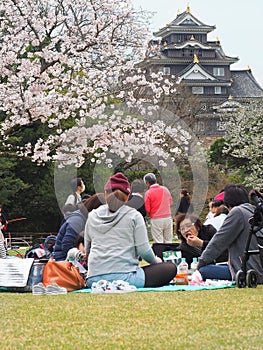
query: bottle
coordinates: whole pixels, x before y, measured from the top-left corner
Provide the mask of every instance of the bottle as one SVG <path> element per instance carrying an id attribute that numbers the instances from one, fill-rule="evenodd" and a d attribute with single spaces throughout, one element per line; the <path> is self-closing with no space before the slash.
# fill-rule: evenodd
<path id="1" fill-rule="evenodd" d="M 190 269 L 188 271 L 188 282 L 191 282 L 193 273 L 197 270 L 198 260 L 198 258 L 194 257 L 192 262 L 190 266 Z"/>
<path id="2" fill-rule="evenodd" d="M 194 257 L 192 262 L 190 266 L 190 269 L 192 275 L 197 269 L 198 261 L 198 259 L 196 257 Z"/>
<path id="3" fill-rule="evenodd" d="M 188 273 L 188 265 L 185 259 L 186 258 L 181 258 L 181 261 L 177 268 L 176 280 L 176 284 L 179 285 L 187 285 L 188 283 L 187 275 Z"/>
<path id="4" fill-rule="evenodd" d="M 175 251 L 167 251 L 163 252 L 163 261 L 166 262 L 171 262 L 175 264 L 176 264 L 177 260 L 177 255 Z M 170 282 L 170 284 L 175 284 L 176 282 L 176 276 L 174 276 Z"/>

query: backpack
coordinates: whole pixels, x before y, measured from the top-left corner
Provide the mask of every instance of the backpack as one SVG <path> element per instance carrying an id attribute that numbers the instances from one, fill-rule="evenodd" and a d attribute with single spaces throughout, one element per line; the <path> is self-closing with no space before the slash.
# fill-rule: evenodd
<path id="1" fill-rule="evenodd" d="M 31 248 L 25 252 L 25 254 L 24 258 L 34 258 L 34 260 L 39 260 L 39 259 L 43 260 L 48 259 L 52 256 L 54 248 L 56 241 L 57 236 L 53 235 L 49 235 L 44 241 L 44 243 L 39 244 Z"/>

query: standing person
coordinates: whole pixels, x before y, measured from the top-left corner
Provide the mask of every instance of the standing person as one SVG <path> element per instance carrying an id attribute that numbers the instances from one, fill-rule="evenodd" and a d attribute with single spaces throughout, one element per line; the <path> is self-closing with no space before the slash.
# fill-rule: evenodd
<path id="1" fill-rule="evenodd" d="M 145 194 L 145 209 L 149 214 L 151 221 L 151 234 L 155 243 L 172 243 L 173 233 L 173 222 L 171 214 L 172 197 L 170 191 L 164 186 L 159 185 L 154 174 L 153 173 L 149 173 L 144 176 L 144 181 L 148 189 Z"/>
<path id="2" fill-rule="evenodd" d="M 83 178 L 78 177 L 71 180 L 70 185 L 72 192 L 73 193 L 68 196 L 63 208 L 63 211 L 64 213 L 73 211 L 77 209 L 77 205 L 82 202 L 81 193 L 83 193 L 85 190 L 85 185 L 82 179 Z"/>
<path id="3" fill-rule="evenodd" d="M 5 259 L 7 255 L 5 246 L 4 241 L 4 239 L 2 233 L 0 233 L 0 257 L 1 259 Z"/>
<path id="4" fill-rule="evenodd" d="M 187 213 L 192 214 L 194 210 L 193 209 L 193 205 L 191 202 L 191 198 L 190 193 L 186 190 L 188 189 L 182 189 L 180 195 L 179 205 L 174 217 L 175 229 L 177 224 L 177 223 L 182 214 L 186 214 Z"/>
<path id="5" fill-rule="evenodd" d="M 147 213 L 146 213 L 144 201 L 144 196 L 145 186 L 142 180 L 138 179 L 136 179 L 132 182 L 131 187 L 131 194 L 126 204 L 131 207 L 134 208 L 140 212 L 144 219 L 145 219 Z"/>
<path id="6" fill-rule="evenodd" d="M 199 259 L 198 268 L 204 279 L 212 279 L 235 280 L 236 274 L 242 267 L 242 259 L 244 254 L 249 233 L 251 228 L 249 220 L 254 214 L 255 207 L 249 203 L 249 195 L 247 190 L 241 185 L 227 185 L 224 190 L 224 203 L 230 212 L 225 219 L 223 224 L 208 244 L 206 248 Z M 258 275 L 259 283 L 263 283 L 263 269 L 259 255 L 254 254 L 250 256 L 247 262 L 247 270 L 254 269 Z M 224 250 L 228 249 L 228 265 L 211 265 Z M 253 235 L 250 243 L 250 250 L 258 250 L 258 244 L 256 235 Z"/>
<path id="7" fill-rule="evenodd" d="M 1 203 L 0 206 L 0 233 L 2 233 L 4 241 L 5 244 L 6 233 L 8 222 L 6 217 L 2 210 L 3 208 Z"/>
<path id="8" fill-rule="evenodd" d="M 160 258 L 155 256 L 149 243 L 145 223 L 142 216 L 137 210 L 126 205 L 128 199 L 131 191 L 129 181 L 123 174 L 119 172 L 109 178 L 104 188 L 106 203 L 90 213 L 85 228 L 85 242 L 86 254 L 88 257 L 88 273 L 87 286 L 91 287 L 93 282 L 104 280 L 111 282 L 118 280 L 124 281 L 139 288 L 146 287 L 156 287 L 165 285 L 169 283 L 176 273 L 176 265 L 172 263 L 162 263 Z M 151 265 L 139 267 L 139 256 Z"/>
<path id="9" fill-rule="evenodd" d="M 179 206 L 175 214 L 176 215 L 185 214 L 188 212 L 189 214 L 193 213 L 193 206 L 191 202 L 191 198 L 190 193 L 186 190 L 188 189 L 182 189 L 180 195 L 180 199 Z"/>

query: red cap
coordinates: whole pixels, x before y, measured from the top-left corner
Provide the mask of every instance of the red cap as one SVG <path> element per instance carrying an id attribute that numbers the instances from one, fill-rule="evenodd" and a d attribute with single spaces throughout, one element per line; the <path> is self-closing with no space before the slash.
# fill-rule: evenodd
<path id="1" fill-rule="evenodd" d="M 113 191 L 117 189 L 121 190 L 123 192 L 128 195 L 131 191 L 130 183 L 129 182 L 125 175 L 120 172 L 117 173 L 110 177 L 106 184 L 104 188 L 105 191 Z"/>
<path id="2" fill-rule="evenodd" d="M 224 192 L 225 191 L 221 192 L 213 198 L 215 199 L 213 200 L 217 200 L 223 202 L 224 200 Z"/>

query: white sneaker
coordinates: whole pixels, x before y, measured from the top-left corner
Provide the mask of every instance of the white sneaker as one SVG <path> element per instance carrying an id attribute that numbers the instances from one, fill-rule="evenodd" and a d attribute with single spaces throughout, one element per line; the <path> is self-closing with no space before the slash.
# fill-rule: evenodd
<path id="1" fill-rule="evenodd" d="M 91 293 L 100 294 L 106 293 L 105 292 L 110 285 L 110 282 L 109 282 L 105 280 L 101 280 L 97 282 L 93 282 L 91 288 Z"/>
<path id="2" fill-rule="evenodd" d="M 116 280 L 111 283 L 111 289 L 106 291 L 106 293 L 127 293 L 136 291 L 138 289 L 133 285 L 131 285 L 127 282 L 120 280 Z"/>
<path id="3" fill-rule="evenodd" d="M 35 285 L 32 288 L 32 294 L 35 295 L 42 295 L 46 294 L 46 289 L 44 285 L 42 284 L 44 283 L 39 283 Z"/>
<path id="4" fill-rule="evenodd" d="M 68 294 L 67 293 L 67 289 L 63 287 L 61 287 L 56 283 L 52 283 L 52 284 L 47 286 L 46 289 L 46 294 L 49 295 Z"/>
<path id="5" fill-rule="evenodd" d="M 118 280 L 111 282 L 104 280 L 100 280 L 100 281 L 92 283 L 91 292 L 97 294 L 101 294 L 120 293 L 127 293 L 136 291 L 137 289 L 135 286 L 131 285 L 127 282 L 120 280 Z"/>

